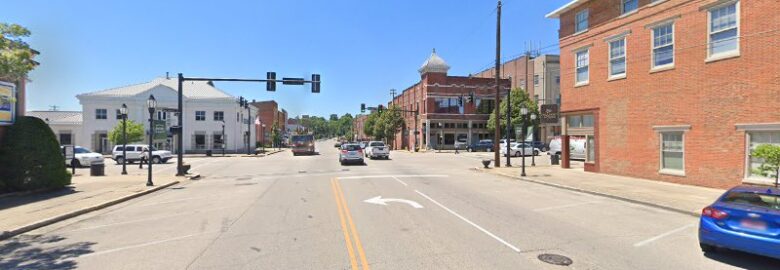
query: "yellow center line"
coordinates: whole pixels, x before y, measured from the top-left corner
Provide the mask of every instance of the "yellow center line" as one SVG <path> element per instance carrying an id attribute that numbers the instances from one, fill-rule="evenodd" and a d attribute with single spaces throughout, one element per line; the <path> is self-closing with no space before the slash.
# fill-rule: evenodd
<path id="1" fill-rule="evenodd" d="M 344 197 L 343 192 L 338 179 L 333 179 L 337 187 L 343 207 L 345 211 L 347 219 L 350 225 L 352 234 L 359 254 L 363 270 L 370 270 L 368 262 L 360 240 L 358 232 L 352 218 L 351 214 Z"/>
<path id="2" fill-rule="evenodd" d="M 338 188 L 336 185 L 335 179 L 331 179 L 331 184 L 334 195 L 334 199 L 336 200 L 341 225 L 350 260 L 351 265 L 353 269 L 357 270 L 358 266 L 351 240 L 348 231 L 342 206 L 341 201 L 339 198 Z"/>

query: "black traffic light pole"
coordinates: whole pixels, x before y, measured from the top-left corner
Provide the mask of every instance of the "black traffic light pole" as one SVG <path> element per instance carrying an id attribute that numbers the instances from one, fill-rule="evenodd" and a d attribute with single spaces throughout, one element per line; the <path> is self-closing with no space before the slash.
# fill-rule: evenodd
<path id="1" fill-rule="evenodd" d="M 276 80 L 276 72 L 267 72 L 267 79 L 251 79 L 229 78 L 215 78 L 193 77 L 184 77 L 182 73 L 178 73 L 178 125 L 175 129 L 178 137 L 177 144 L 177 176 L 182 176 L 186 174 L 183 164 L 183 82 L 185 81 L 234 82 L 267 82 L 267 91 L 276 91 L 276 82 L 279 81 L 286 85 L 302 85 L 306 83 L 311 84 L 311 91 L 314 93 L 320 93 L 320 74 L 312 74 L 311 80 L 306 80 L 302 78 L 282 78 L 282 80 Z"/>
<path id="2" fill-rule="evenodd" d="M 414 134 L 415 138 L 415 148 L 417 147 L 418 135 L 418 124 L 419 110 L 419 106 L 416 106 L 415 110 L 407 110 L 396 107 L 396 111 L 397 110 L 401 112 L 407 112 L 414 113 L 415 119 L 415 124 L 414 122 L 415 128 Z M 373 110 L 371 111 L 377 110 L 375 111 L 381 112 L 383 108 L 382 104 L 377 106 L 379 107 L 367 107 L 366 108 L 365 103 L 361 103 L 361 113 L 365 112 L 366 109 Z"/>

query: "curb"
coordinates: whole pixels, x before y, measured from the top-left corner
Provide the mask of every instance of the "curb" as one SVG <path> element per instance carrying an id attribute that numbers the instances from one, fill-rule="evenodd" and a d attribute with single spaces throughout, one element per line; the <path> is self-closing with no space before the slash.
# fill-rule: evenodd
<path id="1" fill-rule="evenodd" d="M 179 184 L 179 181 L 173 181 L 173 182 L 137 193 L 132 194 L 110 201 L 93 206 L 77 210 L 64 214 L 43 220 L 7 231 L 0 232 L 0 241 L 8 239 L 18 235 L 68 219 L 91 212 L 124 202 L 171 186 Z"/>
<path id="2" fill-rule="evenodd" d="M 633 199 L 611 194 L 578 188 L 534 179 L 525 177 L 519 177 L 505 174 L 503 173 L 497 172 L 493 175 L 496 175 L 509 178 L 548 186 L 593 195 L 614 199 L 631 203 L 652 207 L 699 218 L 701 213 L 697 211 L 692 211 L 668 206 L 650 202 Z M 473 170 L 491 173 L 484 169 L 478 167 Z"/>

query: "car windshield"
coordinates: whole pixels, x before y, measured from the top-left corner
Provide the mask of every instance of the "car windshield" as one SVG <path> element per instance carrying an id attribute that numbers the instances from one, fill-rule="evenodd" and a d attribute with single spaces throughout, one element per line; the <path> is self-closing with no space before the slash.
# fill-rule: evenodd
<path id="1" fill-rule="evenodd" d="M 372 146 L 385 146 L 384 143 L 380 142 L 373 142 L 369 145 Z"/>
<path id="2" fill-rule="evenodd" d="M 311 135 L 298 135 L 292 137 L 291 140 L 294 143 L 305 143 L 313 140 L 313 136 Z"/>
<path id="3" fill-rule="evenodd" d="M 747 205 L 755 207 L 777 210 L 780 210 L 780 195 L 776 194 L 765 194 L 753 192 L 736 191 L 732 191 L 725 195 L 721 201 L 721 202 L 726 203 L 730 203 L 742 205 Z"/>
<path id="4" fill-rule="evenodd" d="M 75 147 L 75 153 L 77 154 L 81 154 L 90 153 L 93 152 L 89 150 L 89 149 L 81 147 Z"/>
<path id="5" fill-rule="evenodd" d="M 355 144 L 347 144 L 342 147 L 343 150 L 352 151 L 356 151 L 361 149 L 359 145 Z"/>

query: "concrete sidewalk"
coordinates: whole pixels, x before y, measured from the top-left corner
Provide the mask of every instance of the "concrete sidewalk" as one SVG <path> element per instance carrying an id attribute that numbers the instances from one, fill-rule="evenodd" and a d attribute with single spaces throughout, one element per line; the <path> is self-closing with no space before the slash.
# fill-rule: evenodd
<path id="1" fill-rule="evenodd" d="M 513 167 L 489 168 L 491 169 L 477 168 L 478 171 L 487 172 L 517 179 L 571 190 L 593 194 L 665 209 L 694 216 L 700 216 L 701 209 L 715 201 L 725 190 L 686 185 L 628 177 L 596 173 L 585 172 L 579 163 L 574 163 L 572 169 L 563 169 L 558 166 L 549 165 L 549 160 L 543 156 L 537 159 L 537 166 L 531 167 L 527 159 L 526 168 L 526 177 L 520 177 L 521 171 L 518 159 L 513 159 Z"/>
<path id="2" fill-rule="evenodd" d="M 177 184 L 179 181 L 174 176 L 154 176 L 155 187 L 146 187 L 146 175 L 109 176 L 95 177 L 77 174 L 73 177 L 71 185 L 61 190 L 49 192 L 36 193 L 16 196 L 7 196 L 0 198 L 0 240 L 58 222 L 65 219 L 103 208 Z"/>

